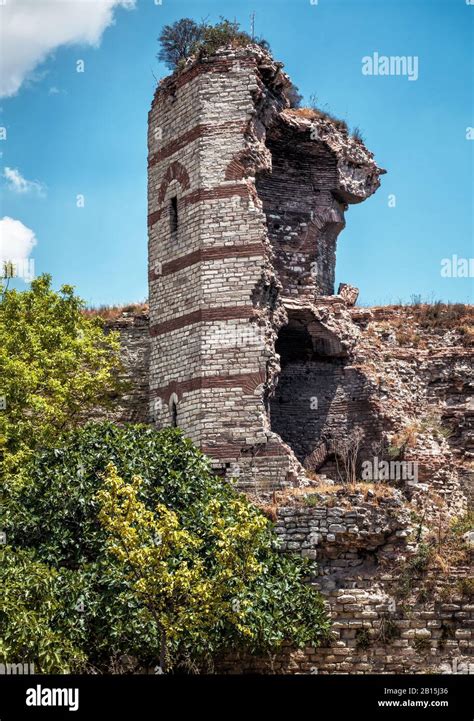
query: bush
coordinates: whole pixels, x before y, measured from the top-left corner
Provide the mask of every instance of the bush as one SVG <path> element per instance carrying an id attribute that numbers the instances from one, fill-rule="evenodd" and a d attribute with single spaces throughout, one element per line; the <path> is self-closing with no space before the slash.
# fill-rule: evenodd
<path id="1" fill-rule="evenodd" d="M 290 103 L 291 108 L 295 109 L 300 107 L 303 96 L 300 94 L 299 89 L 296 85 L 292 84 L 289 89 L 288 94 L 288 99 Z"/>
<path id="2" fill-rule="evenodd" d="M 76 610 L 78 593 L 75 583 L 78 579 L 64 570 L 60 573 L 35 559 L 33 552 L 13 549 L 9 546 L 0 549 L 0 584 L 2 591 L 0 595 L 0 663 L 34 663 L 35 673 L 40 671 L 53 673 L 69 671 L 83 662 L 84 656 L 77 644 L 80 640 L 79 615 Z"/>
<path id="3" fill-rule="evenodd" d="M 329 624 L 321 597 L 305 582 L 309 567 L 302 559 L 281 555 L 270 522 L 248 500 L 212 474 L 208 460 L 175 428 L 157 432 L 145 426 L 116 427 L 109 423 L 91 424 L 66 434 L 62 442 L 37 453 L 29 468 L 26 484 L 11 498 L 6 519 L 7 538 L 14 548 L 34 551 L 37 560 L 68 580 L 72 595 L 83 608 L 81 634 L 73 636 L 65 627 L 65 643 L 79 648 L 89 664 L 105 671 L 124 654 L 134 657 L 140 666 L 154 665 L 163 653 L 163 615 L 156 609 L 165 595 L 163 579 L 167 573 L 181 573 L 186 564 L 196 584 L 208 584 L 209 620 L 189 599 L 182 603 L 184 615 L 171 618 L 166 651 L 171 666 L 186 661 L 201 664 L 206 656 L 241 647 L 254 652 L 275 649 L 287 641 L 299 646 L 316 645 L 328 634 Z M 156 557 L 152 541 L 162 520 L 178 534 L 176 542 L 163 545 L 166 557 Z M 133 500 L 133 523 L 110 499 L 115 486 L 115 499 L 121 494 Z M 125 556 L 116 550 L 127 533 L 141 539 L 138 545 L 128 545 Z M 156 578 L 156 596 L 145 593 L 149 578 Z M 141 559 L 141 567 L 131 561 L 133 557 Z M 204 597 L 196 585 L 196 598 Z M 125 535 L 116 532 L 119 526 Z"/>
<path id="4" fill-rule="evenodd" d="M 58 293 L 51 289 L 51 276 L 43 275 L 32 282 L 30 290 L 23 292 L 8 290 L 2 293 L 0 286 L 0 395 L 6 396 L 6 409 L 0 411 L 0 474 L 9 479 L 19 474 L 36 447 L 54 440 L 64 429 L 80 423 L 91 409 L 110 404 L 112 395 L 120 390 L 122 384 L 117 380 L 120 367 L 119 341 L 117 334 L 105 335 L 101 319 L 85 317 L 83 313 L 84 302 L 75 295 L 72 286 L 63 286 Z"/>
<path id="5" fill-rule="evenodd" d="M 171 25 L 166 25 L 163 29 L 158 39 L 161 47 L 157 57 L 160 62 L 164 62 L 173 71 L 181 62 L 185 60 L 196 51 L 197 45 L 202 39 L 203 35 L 204 26 L 196 24 L 192 19 L 184 18 Z"/>
<path id="6" fill-rule="evenodd" d="M 240 29 L 240 24 L 221 17 L 220 22 L 213 25 L 205 23 L 198 24 L 188 18 L 181 19 L 173 24 L 165 26 L 158 40 L 161 45 L 160 51 L 157 55 L 158 59 L 166 64 L 172 70 L 178 69 L 189 56 L 196 54 L 201 58 L 213 54 L 220 48 L 225 46 L 240 47 L 256 43 L 266 50 L 271 50 L 268 42 L 262 38 L 253 38 L 246 32 Z"/>

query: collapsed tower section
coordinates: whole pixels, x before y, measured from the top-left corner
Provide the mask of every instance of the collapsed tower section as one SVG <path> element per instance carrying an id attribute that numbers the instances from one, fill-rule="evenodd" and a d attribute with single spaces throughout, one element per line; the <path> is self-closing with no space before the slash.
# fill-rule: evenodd
<path id="1" fill-rule="evenodd" d="M 344 213 L 349 203 L 361 202 L 378 188 L 381 171 L 361 141 L 351 137 L 343 125 L 315 111 L 290 109 L 293 83 L 266 51 L 254 45 L 236 49 L 224 48 L 209 58 L 189 60 L 185 68 L 160 82 L 149 115 L 149 153 L 148 198 L 150 331 L 152 339 L 150 381 L 152 417 L 158 426 L 177 425 L 213 460 L 215 467 L 247 488 L 273 488 L 297 481 L 303 474 L 302 455 L 284 441 L 285 417 L 275 405 L 277 383 L 283 367 L 309 359 L 346 359 L 358 337 L 342 296 L 334 296 L 336 238 L 344 226 Z M 293 411 L 288 417 L 288 439 L 298 435 Z M 310 449 L 313 439 L 308 438 L 303 446 Z"/>

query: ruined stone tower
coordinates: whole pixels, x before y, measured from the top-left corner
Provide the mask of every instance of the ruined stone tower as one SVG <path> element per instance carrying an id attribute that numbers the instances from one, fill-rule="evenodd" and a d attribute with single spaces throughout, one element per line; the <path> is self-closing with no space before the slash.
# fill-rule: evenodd
<path id="1" fill-rule="evenodd" d="M 149 116 L 149 161 L 148 196 L 150 332 L 152 337 L 150 390 L 153 419 L 158 426 L 177 425 L 213 460 L 217 469 L 237 479 L 242 487 L 276 487 L 293 481 L 302 473 L 301 458 L 285 440 L 305 433 L 298 423 L 288 428 L 276 391 L 279 377 L 292 361 L 345 358 L 355 338 L 343 297 L 334 294 L 336 238 L 344 225 L 344 213 L 349 203 L 361 202 L 377 189 L 381 172 L 362 142 L 350 136 L 343 124 L 315 111 L 290 109 L 293 86 L 280 65 L 258 46 L 223 50 L 208 58 L 189 61 L 185 68 L 159 83 Z M 296 403 L 308 404 L 308 397 L 294 397 Z M 295 407 L 288 417 L 295 421 Z"/>

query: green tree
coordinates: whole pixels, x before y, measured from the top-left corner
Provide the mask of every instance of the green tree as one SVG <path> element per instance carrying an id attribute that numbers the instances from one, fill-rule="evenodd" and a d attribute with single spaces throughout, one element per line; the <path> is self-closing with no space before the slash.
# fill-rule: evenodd
<path id="1" fill-rule="evenodd" d="M 184 18 L 171 25 L 164 26 L 158 40 L 161 46 L 157 57 L 160 62 L 164 62 L 172 71 L 182 62 L 195 52 L 198 42 L 202 39 L 203 31 L 203 26 L 188 18 Z"/>
<path id="2" fill-rule="evenodd" d="M 252 38 L 250 34 L 242 30 L 238 22 L 221 17 L 219 22 L 213 25 L 205 22 L 198 24 L 189 18 L 185 18 L 164 27 L 158 39 L 161 46 L 157 58 L 168 66 L 172 70 L 182 66 L 185 60 L 192 55 L 196 54 L 200 57 L 211 55 L 220 48 L 230 45 L 234 47 L 245 46 L 254 43 L 269 51 L 270 47 L 267 41 L 262 38 Z"/>
<path id="3" fill-rule="evenodd" d="M 81 649 L 90 664 L 104 671 L 123 654 L 132 655 L 140 666 L 156 665 L 158 658 L 172 666 L 186 662 L 201 665 L 206 658 L 234 648 L 245 648 L 254 653 L 276 649 L 286 642 L 300 646 L 317 645 L 328 633 L 329 623 L 321 596 L 306 582 L 308 567 L 302 559 L 281 554 L 270 522 L 246 498 L 213 474 L 209 462 L 178 429 L 154 430 L 145 426 L 118 427 L 108 423 L 90 424 L 67 433 L 59 444 L 38 451 L 30 463 L 27 482 L 18 489 L 7 517 L 6 529 L 10 543 L 16 548 L 34 550 L 37 559 L 54 571 L 71 573 L 75 595 L 83 600 L 81 637 L 71 636 L 65 624 L 68 641 Z"/>
<path id="4" fill-rule="evenodd" d="M 68 672 L 84 661 L 84 655 L 75 644 L 77 637 L 77 595 L 74 591 L 75 578 L 65 571 L 59 572 L 36 560 L 32 551 L 15 550 L 9 546 L 0 547 L 0 663 L 33 663 L 35 672 L 52 673 Z"/>
<path id="5" fill-rule="evenodd" d="M 9 480 L 22 469 L 33 451 L 54 438 L 64 429 L 78 424 L 92 408 L 108 403 L 111 394 L 118 389 L 117 372 L 120 364 L 118 338 L 116 334 L 104 335 L 101 319 L 86 317 L 83 312 L 84 302 L 74 294 L 72 286 L 63 286 L 57 294 L 51 289 L 51 276 L 43 275 L 32 282 L 30 291 L 7 290 L 0 294 L 0 395 L 5 398 L 6 409 L 0 410 L 0 474 Z"/>
<path id="6" fill-rule="evenodd" d="M 200 643 L 221 620 L 234 625 L 241 634 L 251 637 L 256 633 L 253 628 L 245 623 L 247 603 L 239 600 L 253 581 L 265 570 L 257 555 L 268 523 L 262 515 L 256 514 L 243 497 L 236 496 L 228 501 L 232 508 L 233 525 L 226 523 L 222 499 L 212 498 L 203 509 L 209 520 L 208 533 L 213 539 L 214 558 L 210 567 L 202 537 L 184 528 L 176 512 L 159 502 L 152 511 L 138 498 L 143 482 L 139 476 L 134 476 L 131 483 L 126 483 L 119 477 L 113 464 L 109 464 L 104 485 L 97 495 L 101 508 L 98 518 L 108 533 L 107 550 L 121 562 L 132 583 L 134 591 L 157 622 L 161 637 L 160 650 L 160 664 L 165 670 L 169 662 L 169 645 L 179 645 L 184 633 L 191 638 L 199 638 Z"/>

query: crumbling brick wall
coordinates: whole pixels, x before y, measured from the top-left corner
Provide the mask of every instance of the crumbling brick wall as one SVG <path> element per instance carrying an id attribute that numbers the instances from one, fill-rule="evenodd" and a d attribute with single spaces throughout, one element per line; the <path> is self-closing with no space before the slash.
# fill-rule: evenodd
<path id="1" fill-rule="evenodd" d="M 306 469 L 336 476 L 338 472 L 330 444 L 331 440 L 346 438 L 356 426 L 363 431 L 363 441 L 360 448 L 361 456 L 368 457 L 373 454 L 372 448 L 382 440 L 382 430 L 375 403 L 376 391 L 370 379 L 356 368 L 346 364 L 340 359 L 327 358 L 323 360 L 294 361 L 287 364 L 282 369 L 270 410 L 272 426 L 291 447 Z"/>
<path id="2" fill-rule="evenodd" d="M 295 482 L 305 474 L 291 447 L 272 429 L 269 411 L 280 368 L 276 346 L 279 331 L 293 315 L 308 319 L 316 345 L 324 337 L 329 344 L 343 346 L 349 318 L 341 325 L 310 307 L 319 295 L 333 293 L 336 237 L 344 225 L 344 211 L 349 203 L 361 202 L 377 189 L 381 172 L 363 144 L 329 118 L 300 115 L 290 109 L 291 81 L 269 54 L 255 45 L 244 48 L 219 50 L 213 57 L 189 61 L 185 68 L 159 83 L 149 116 L 149 172 L 148 193 L 150 330 L 152 341 L 150 376 L 151 415 L 158 427 L 175 422 L 214 460 L 216 468 L 228 476 L 237 476 L 241 488 L 276 487 Z"/>
<path id="3" fill-rule="evenodd" d="M 124 310 L 111 319 L 105 312 L 104 325 L 105 332 L 115 332 L 119 334 L 121 367 L 120 379 L 124 384 L 124 390 L 118 395 L 110 399 L 109 407 L 105 410 L 103 408 L 94 412 L 92 418 L 94 420 L 106 419 L 116 423 L 150 423 L 149 408 L 150 341 L 149 330 L 149 317 L 146 311 Z M 87 420 L 92 419 L 88 416 Z"/>
<path id="4" fill-rule="evenodd" d="M 273 427 L 292 448 L 307 470 L 340 480 L 331 449 L 331 441 L 349 435 L 357 426 L 364 432 L 359 451 L 359 473 L 363 461 L 382 455 L 409 436 L 410 442 L 404 452 L 404 460 L 418 463 L 418 487 L 405 489 L 408 494 L 434 494 L 444 503 L 449 516 L 460 516 L 473 506 L 473 420 L 474 374 L 472 364 L 473 348 L 461 346 L 462 333 L 451 330 L 425 333 L 422 340 L 428 348 L 398 344 L 396 328 L 410 329 L 410 309 L 385 308 L 353 309 L 350 313 L 360 331 L 351 359 L 346 358 L 341 343 L 326 343 L 324 338 L 306 348 L 307 334 L 302 345 L 292 334 L 282 346 L 277 339 L 276 349 L 281 358 L 281 370 L 274 397 L 269 399 L 267 411 Z M 107 417 L 120 421 L 150 422 L 148 389 L 150 344 L 148 315 L 124 312 L 118 319 L 107 321 L 107 327 L 120 332 L 124 375 L 131 386 L 125 395 L 114 400 L 114 410 L 107 413 Z M 292 329 L 292 319 L 284 329 Z"/>
<path id="5" fill-rule="evenodd" d="M 462 532 L 449 544 L 447 534 L 455 518 L 460 519 L 472 505 L 472 405 L 473 389 L 472 348 L 461 346 L 461 333 L 441 328 L 435 332 L 421 332 L 412 321 L 410 308 L 353 309 L 348 311 L 360 332 L 349 363 L 342 344 L 320 336 L 314 347 L 328 354 L 324 360 L 308 361 L 309 377 L 304 381 L 304 363 L 294 360 L 289 349 L 276 345 L 283 358 L 280 393 L 285 393 L 287 363 L 301 385 L 298 395 L 289 388 L 288 418 L 300 397 L 310 400 L 309 392 L 316 393 L 319 402 L 312 422 L 321 424 L 306 435 L 304 429 L 310 418 L 295 424 L 303 441 L 319 434 L 349 433 L 352 425 L 361 424 L 368 433 L 373 422 L 391 444 L 404 429 L 416 426 L 411 446 L 406 449 L 405 458 L 419 461 L 419 484 L 393 481 L 361 484 L 355 488 L 341 481 L 328 462 L 322 464 L 311 485 L 277 494 L 272 512 L 283 553 L 299 553 L 317 565 L 310 580 L 324 593 L 333 622 L 334 642 L 322 648 L 297 651 L 287 648 L 273 659 L 235 655 L 219 660 L 215 669 L 226 672 L 338 673 L 474 673 L 473 649 L 472 560 Z M 123 356 L 132 386 L 127 398 L 120 400 L 119 409 L 130 411 L 128 419 L 146 416 L 148 399 L 143 391 L 149 340 L 146 316 L 127 316 L 111 324 L 120 331 Z M 366 416 L 360 405 L 350 410 L 356 396 L 347 394 L 358 385 L 349 379 L 360 372 L 359 397 L 371 406 Z M 429 544 L 434 557 L 427 568 L 417 571 L 421 547 Z M 416 345 L 400 345 L 399 329 L 415 333 Z M 267 509 L 272 498 L 263 494 L 260 500 L 253 487 L 251 495 Z M 299 454 L 299 439 L 296 433 L 288 439 Z M 373 449 L 362 446 L 362 458 L 372 457 Z M 435 557 L 440 552 L 442 565 Z"/>
<path id="6" fill-rule="evenodd" d="M 274 255 L 274 264 L 285 294 L 312 299 L 317 295 L 329 295 L 334 293 L 334 284 L 337 236 L 344 226 L 344 214 L 345 204 L 334 196 L 334 190 L 337 186 L 337 158 L 325 143 L 313 140 L 309 137 L 295 144 L 295 135 L 290 128 L 280 129 L 280 137 L 274 141 L 275 128 L 267 134 L 267 142 L 272 158 L 272 168 L 257 175 L 256 185 L 258 194 L 262 202 Z"/>
<path id="7" fill-rule="evenodd" d="M 474 642 L 472 635 L 474 608 L 469 591 L 470 566 L 468 548 L 464 546 L 464 554 L 444 574 L 430 562 L 425 569 L 416 561 L 420 557 L 420 545 L 416 540 L 417 530 L 403 496 L 398 492 L 381 494 L 380 488 L 368 494 L 366 487 L 357 492 L 342 491 L 306 496 L 315 506 L 306 506 L 304 496 L 294 503 L 278 507 L 276 527 L 282 551 L 300 554 L 314 562 L 315 571 L 311 581 L 324 594 L 332 620 L 333 640 L 323 647 L 298 650 L 286 648 L 271 658 L 233 654 L 219 660 L 216 670 L 229 673 L 389 673 L 474 673 Z"/>

